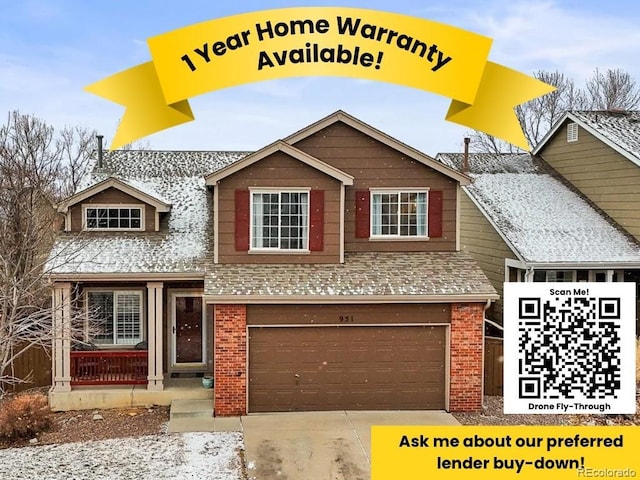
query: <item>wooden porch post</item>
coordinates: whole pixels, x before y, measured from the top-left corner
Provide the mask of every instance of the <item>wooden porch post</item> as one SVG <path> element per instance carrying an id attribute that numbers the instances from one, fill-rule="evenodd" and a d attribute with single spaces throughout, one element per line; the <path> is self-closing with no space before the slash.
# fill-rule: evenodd
<path id="1" fill-rule="evenodd" d="M 163 282 L 147 282 L 148 323 L 148 381 L 147 390 L 158 391 L 163 390 L 163 305 Z"/>
<path id="2" fill-rule="evenodd" d="M 70 383 L 71 379 L 70 364 L 71 338 L 70 339 L 71 307 L 71 283 L 67 282 L 54 283 L 52 298 L 54 338 L 52 343 L 53 351 L 53 390 L 57 392 L 68 392 L 71 390 Z"/>

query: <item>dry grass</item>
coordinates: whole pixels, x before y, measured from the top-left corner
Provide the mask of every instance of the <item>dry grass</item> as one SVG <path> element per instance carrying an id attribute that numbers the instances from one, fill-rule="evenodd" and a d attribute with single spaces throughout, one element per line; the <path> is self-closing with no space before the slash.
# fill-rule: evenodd
<path id="1" fill-rule="evenodd" d="M 0 440 L 9 441 L 24 439 L 28 439 L 46 430 L 51 425 L 50 411 L 48 405 L 47 397 L 38 393 L 17 395 L 3 401 L 0 405 Z"/>

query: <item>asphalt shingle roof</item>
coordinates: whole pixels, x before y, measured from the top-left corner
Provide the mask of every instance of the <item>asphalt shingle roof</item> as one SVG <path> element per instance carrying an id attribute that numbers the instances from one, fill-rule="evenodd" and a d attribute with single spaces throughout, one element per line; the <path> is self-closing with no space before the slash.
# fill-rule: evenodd
<path id="1" fill-rule="evenodd" d="M 582 122 L 625 151 L 637 158 L 639 166 L 640 164 L 640 111 L 617 112 L 607 111 L 573 111 L 572 114 Z"/>
<path id="2" fill-rule="evenodd" d="M 495 291 L 471 257 L 463 252 L 346 253 L 344 264 L 212 264 L 211 255 L 213 214 L 203 175 L 218 170 L 242 158 L 247 152 L 185 152 L 119 151 L 105 155 L 103 168 L 95 170 L 83 187 L 92 185 L 112 175 L 171 204 L 171 210 L 164 218 L 159 232 L 84 232 L 80 234 L 64 233 L 59 236 L 49 260 L 49 270 L 55 275 L 86 274 L 122 274 L 175 273 L 201 275 L 205 277 L 205 295 L 221 297 L 268 296 L 271 300 L 280 296 L 314 296 L 339 299 L 349 297 L 403 297 L 407 299 L 433 297 L 497 298 Z"/>
<path id="3" fill-rule="evenodd" d="M 55 243 L 46 268 L 51 274 L 152 273 L 190 273 L 203 274 L 212 222 L 212 214 L 207 195 L 204 175 L 228 165 L 244 157 L 249 152 L 196 152 L 142 151 L 117 151 L 105 153 L 102 168 L 94 170 L 80 186 L 81 190 L 112 176 L 171 205 L 168 221 L 161 222 L 160 232 L 85 232 L 80 235 L 62 232 Z"/>
<path id="4" fill-rule="evenodd" d="M 399 253 L 359 252 L 345 254 L 345 262 L 341 264 L 289 264 L 284 269 L 282 264 L 217 264 L 209 266 L 205 279 L 205 295 L 226 298 L 237 296 L 269 297 L 271 301 L 288 296 L 312 296 L 341 298 L 353 296 L 366 297 L 383 296 L 442 296 L 446 297 L 472 295 L 484 298 L 496 297 L 496 293 L 486 277 L 468 254 L 463 252 L 405 252 Z"/>
<path id="5" fill-rule="evenodd" d="M 582 197 L 550 174 L 528 154 L 511 155 L 481 154 L 470 154 L 469 160 L 472 183 L 463 188 L 482 209 L 509 242 L 526 261 L 534 263 L 640 263 L 640 246 L 611 224 Z M 462 154 L 439 154 L 437 159 L 456 168 L 462 163 Z"/>

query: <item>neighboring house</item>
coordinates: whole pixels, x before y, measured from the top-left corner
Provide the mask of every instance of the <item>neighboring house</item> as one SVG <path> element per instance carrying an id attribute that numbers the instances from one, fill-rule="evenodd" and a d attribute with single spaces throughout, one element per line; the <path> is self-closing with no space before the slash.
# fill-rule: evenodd
<path id="1" fill-rule="evenodd" d="M 586 197 L 640 242 L 640 111 L 576 111 L 566 113 L 534 149 L 532 153 L 541 158 L 561 175 Z"/>
<path id="2" fill-rule="evenodd" d="M 542 161 L 527 154 L 483 154 L 471 153 L 468 157 L 468 174 L 472 179 L 472 183 L 463 187 L 461 201 L 461 248 L 472 254 L 502 298 L 503 282 L 612 282 L 635 281 L 640 271 L 640 245 L 628 234 L 566 183 Z M 439 154 L 436 158 L 446 165 L 463 171 L 464 154 Z M 503 324 L 501 299 L 492 306 L 486 317 L 499 324 Z M 489 329 L 494 334 L 499 332 Z"/>
<path id="3" fill-rule="evenodd" d="M 167 402 L 169 377 L 185 374 L 213 374 L 215 415 L 234 415 L 265 411 L 361 409 L 444 409 L 452 411 L 478 411 L 482 403 L 483 311 L 499 296 L 469 254 L 461 251 L 458 233 L 460 185 L 467 185 L 470 178 L 340 111 L 254 153 L 119 151 L 107 153 L 83 187 L 59 206 L 67 221 L 49 259 L 55 304 L 65 306 L 55 321 L 62 332 L 74 306 L 82 308 L 103 327 L 89 339 L 95 351 L 75 350 L 68 336 L 56 342 L 54 350 L 54 384 L 49 398 L 54 409 L 106 406 L 105 398 L 123 393 L 123 389 L 94 386 L 108 384 L 140 384 L 126 391 L 127 401 L 138 404 Z"/>

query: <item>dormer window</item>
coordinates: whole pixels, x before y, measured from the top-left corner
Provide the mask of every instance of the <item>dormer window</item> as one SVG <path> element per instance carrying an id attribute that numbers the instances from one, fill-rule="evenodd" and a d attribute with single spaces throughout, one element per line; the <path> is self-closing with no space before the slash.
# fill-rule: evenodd
<path id="1" fill-rule="evenodd" d="M 84 206 L 84 224 L 86 230 L 143 230 L 143 210 L 142 206 L 100 205 L 102 206 L 92 205 Z"/>

